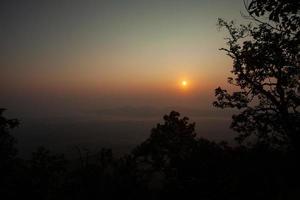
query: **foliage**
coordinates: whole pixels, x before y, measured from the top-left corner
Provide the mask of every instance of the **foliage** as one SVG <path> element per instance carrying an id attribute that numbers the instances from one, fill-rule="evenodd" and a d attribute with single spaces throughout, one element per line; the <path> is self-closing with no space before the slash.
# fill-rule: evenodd
<path id="1" fill-rule="evenodd" d="M 178 112 L 173 111 L 168 115 L 164 115 L 165 124 L 159 124 L 154 128 L 152 130 L 150 137 L 133 151 L 134 157 L 141 159 L 145 162 L 149 163 L 156 169 L 163 169 L 172 166 L 173 163 L 183 159 L 187 157 L 191 152 L 196 140 L 195 139 L 196 134 L 195 131 L 195 123 L 189 123 L 187 117 L 181 118 Z"/>
<path id="2" fill-rule="evenodd" d="M 189 122 L 187 117 L 181 118 L 178 112 L 173 111 L 168 115 L 164 115 L 164 123 L 156 126 L 147 140 L 135 148 L 132 153 L 116 159 L 110 149 L 102 149 L 96 152 L 78 148 L 79 157 L 68 161 L 62 154 L 55 154 L 44 148 L 40 147 L 34 152 L 29 160 L 20 159 L 15 163 L 10 162 L 8 166 L 11 172 L 7 173 L 7 169 L 2 171 L 0 192 L 3 199 L 17 199 L 29 197 L 33 199 L 111 199 L 144 199 L 148 200 L 159 199 L 191 199 L 196 197 L 202 199 L 296 199 L 300 197 L 299 190 L 300 186 L 298 181 L 300 177 L 298 160 L 292 155 L 268 149 L 263 145 L 257 145 L 251 148 L 242 147 L 230 147 L 225 142 L 219 143 L 196 137 L 195 124 Z"/>
<path id="3" fill-rule="evenodd" d="M 63 178 L 64 174 L 66 170 L 66 164 L 67 162 L 63 154 L 54 154 L 50 152 L 50 151 L 43 147 L 39 147 L 36 151 L 32 153 L 32 158 L 28 161 L 27 166 L 27 171 L 30 176 L 30 182 L 29 184 L 31 188 L 34 188 L 32 195 L 39 199 L 44 196 L 51 195 L 54 193 L 59 191 L 62 186 Z"/>
<path id="4" fill-rule="evenodd" d="M 233 67 L 232 71 L 233 77 L 228 77 L 228 82 L 236 87 L 238 91 L 230 92 L 219 87 L 215 91 L 217 99 L 214 103 L 214 106 L 222 108 L 237 108 L 240 112 L 232 117 L 233 121 L 230 127 L 239 133 L 237 140 L 242 143 L 250 136 L 255 135 L 258 141 L 275 146 L 291 146 L 296 149 L 300 142 L 300 115 L 299 111 L 300 99 L 300 66 L 299 62 L 300 56 L 299 52 L 300 44 L 300 28 L 299 1 L 292 1 L 280 0 L 278 1 L 266 0 L 261 1 L 253 0 L 246 8 L 248 12 L 248 18 L 255 22 L 256 24 L 241 25 L 237 28 L 233 22 L 227 22 L 221 19 L 218 22 L 219 26 L 228 30 L 230 36 L 227 40 L 228 48 L 222 48 L 233 60 Z M 268 21 L 263 21 L 266 17 Z"/>
<path id="5" fill-rule="evenodd" d="M 5 162 L 11 159 L 16 155 L 17 151 L 15 147 L 14 146 L 16 142 L 15 138 L 11 135 L 10 136 L 10 131 L 19 125 L 19 121 L 16 119 L 8 119 L 2 115 L 5 110 L 6 109 L 0 109 L 0 159 L 1 161 L 0 166 Z"/>

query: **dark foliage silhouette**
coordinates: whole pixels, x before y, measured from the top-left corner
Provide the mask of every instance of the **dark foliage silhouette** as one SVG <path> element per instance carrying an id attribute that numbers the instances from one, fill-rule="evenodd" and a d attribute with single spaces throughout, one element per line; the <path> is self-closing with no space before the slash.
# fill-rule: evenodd
<path id="1" fill-rule="evenodd" d="M 1 198 L 6 199 L 18 199 L 22 198 L 39 199 L 147 199 L 191 199 L 196 197 L 200 199 L 295 199 L 300 197 L 300 185 L 298 181 L 300 177 L 298 160 L 293 153 L 272 150 L 264 145 L 257 145 L 250 148 L 244 146 L 230 147 L 224 142 L 218 143 L 197 137 L 194 123 L 190 123 L 186 117 L 181 118 L 178 112 L 173 111 L 168 115 L 164 115 L 164 123 L 160 124 L 153 128 L 150 137 L 130 153 L 119 158 L 115 158 L 111 150 L 104 148 L 97 152 L 92 152 L 87 149 L 78 148 L 78 159 L 67 160 L 62 154 L 55 154 L 44 148 L 40 147 L 34 152 L 29 160 L 18 158 L 14 154 L 12 162 L 7 162 L 6 167 L 1 169 Z M 3 117 L 4 120 L 7 124 L 7 119 Z M 10 150 L 5 152 L 10 155 Z"/>
<path id="2" fill-rule="evenodd" d="M 30 181 L 28 186 L 32 188 L 32 196 L 38 199 L 43 199 L 44 196 L 47 196 L 51 198 L 57 198 L 54 194 L 59 194 L 60 191 L 63 185 L 63 177 L 65 173 L 66 169 L 66 160 L 62 154 L 53 154 L 48 150 L 43 147 L 39 147 L 36 151 L 32 153 L 32 158 L 28 162 L 26 166 L 27 168 L 28 175 L 30 175 Z"/>
<path id="3" fill-rule="evenodd" d="M 164 116 L 165 124 L 159 124 L 154 128 L 152 130 L 150 137 L 133 151 L 134 156 L 143 163 L 148 164 L 152 166 L 154 170 L 159 170 L 171 168 L 175 164 L 181 160 L 185 159 L 190 155 L 192 150 L 195 145 L 195 135 L 196 137 L 195 129 L 195 123 L 189 123 L 186 117 L 180 119 L 180 113 L 173 111 L 168 115 Z"/>
<path id="4" fill-rule="evenodd" d="M 248 138 L 255 135 L 258 142 L 281 148 L 287 147 L 291 147 L 299 150 L 300 138 L 300 115 L 299 111 L 300 99 L 300 66 L 299 62 L 300 56 L 299 52 L 300 42 L 300 28 L 299 1 L 274 0 L 262 0 L 264 1 L 252 0 L 246 7 L 248 13 L 245 17 L 251 19 L 254 23 L 246 25 L 235 26 L 233 22 L 227 22 L 221 19 L 218 22 L 219 26 L 228 30 L 230 36 L 227 40 L 228 48 L 222 48 L 233 60 L 233 67 L 232 71 L 233 77 L 228 77 L 228 82 L 236 87 L 236 91 L 229 92 L 219 87 L 215 90 L 217 99 L 214 103 L 215 106 L 222 108 L 237 108 L 240 112 L 232 117 L 233 119 L 231 127 L 240 134 L 236 139 L 241 142 Z"/>
<path id="5" fill-rule="evenodd" d="M 0 192 L 3 193 L 7 192 L 9 190 L 9 186 L 7 184 L 10 182 L 9 177 L 13 176 L 14 170 L 14 166 L 15 168 L 17 150 L 15 146 L 16 142 L 15 138 L 11 135 L 10 131 L 19 125 L 19 121 L 16 119 L 8 119 L 2 115 L 5 110 L 6 109 L 0 108 Z"/>
<path id="6" fill-rule="evenodd" d="M 2 116 L 5 109 L 0 108 L 0 153 L 1 163 L 1 167 L 3 166 L 5 162 L 7 162 L 12 159 L 16 155 L 17 151 L 14 145 L 15 145 L 16 141 L 14 137 L 10 134 L 10 131 L 19 125 L 19 121 L 16 119 L 7 119 L 6 117 Z"/>
<path id="7" fill-rule="evenodd" d="M 168 115 L 164 115 L 164 124 L 159 124 L 154 128 L 152 130 L 150 137 L 144 142 L 133 150 L 133 157 L 136 163 L 137 168 L 136 171 L 142 175 L 141 184 L 146 183 L 144 187 L 150 190 L 154 193 L 166 187 L 171 187 L 179 189 L 178 185 L 174 185 L 178 180 L 178 171 L 181 164 L 188 161 L 193 153 L 196 143 L 195 123 L 189 123 L 187 117 L 181 118 L 178 112 L 173 111 Z"/>

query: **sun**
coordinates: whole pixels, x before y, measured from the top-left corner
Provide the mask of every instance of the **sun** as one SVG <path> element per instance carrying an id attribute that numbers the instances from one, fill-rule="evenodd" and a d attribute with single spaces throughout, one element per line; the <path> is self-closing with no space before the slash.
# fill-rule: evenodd
<path id="1" fill-rule="evenodd" d="M 184 90 L 185 90 L 189 87 L 189 83 L 188 80 L 184 79 L 185 80 L 181 80 L 179 86 L 180 84 L 180 88 Z"/>

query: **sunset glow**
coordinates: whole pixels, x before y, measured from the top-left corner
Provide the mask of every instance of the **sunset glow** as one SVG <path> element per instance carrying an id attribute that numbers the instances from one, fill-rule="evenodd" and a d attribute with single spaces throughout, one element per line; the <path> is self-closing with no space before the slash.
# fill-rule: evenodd
<path id="1" fill-rule="evenodd" d="M 183 80 L 179 81 L 179 88 L 184 91 L 188 90 L 189 88 L 190 90 L 190 81 L 189 81 L 186 79 L 181 79 Z"/>
<path id="2" fill-rule="evenodd" d="M 131 199 L 160 200 L 167 197 L 177 199 L 267 199 L 300 199 L 300 175 L 299 171 L 300 133 L 299 53 L 300 49 L 300 0 L 78 0 L 0 0 L 0 192 L 0 199 L 21 199 L 27 196 L 39 199 L 99 199 Z"/>
<path id="3" fill-rule="evenodd" d="M 172 110 L 180 111 L 183 115 L 203 114 L 194 110 L 208 110 L 207 113 L 212 112 L 210 107 L 215 98 L 213 90 L 219 86 L 225 86 L 227 74 L 231 68 L 233 61 L 218 49 L 225 46 L 223 38 L 227 36 L 225 31 L 217 31 L 216 22 L 219 17 L 239 19 L 243 2 L 239 0 L 220 1 L 216 0 L 196 0 L 182 1 L 178 0 L 152 1 L 142 0 L 138 1 L 118 0 L 107 1 L 79 0 L 73 1 L 62 0 L 58 1 L 0 1 L 1 26 L 4 26 L 0 39 L 0 89 L 1 93 L 0 106 L 7 108 L 12 116 L 18 116 L 33 123 L 27 127 L 44 127 L 41 123 L 48 123 L 47 119 L 57 119 L 58 124 L 68 123 L 70 119 L 77 121 L 98 121 L 112 119 L 151 119 L 159 120 L 160 116 Z M 101 127 L 98 132 L 91 124 L 90 128 L 82 128 L 71 131 L 69 136 L 79 134 L 87 135 L 96 132 L 101 136 L 106 132 L 113 133 L 123 130 L 113 123 L 107 126 L 107 130 L 95 123 L 95 127 Z M 128 130 L 121 137 L 132 137 L 131 132 L 140 135 L 140 126 L 128 125 Z M 38 132 L 48 132 L 46 128 Z M 49 130 L 59 127 L 54 125 Z M 140 141 L 146 138 L 144 134 Z M 15 134 L 22 136 L 27 134 Z M 106 143 L 106 135 L 103 139 Z"/>

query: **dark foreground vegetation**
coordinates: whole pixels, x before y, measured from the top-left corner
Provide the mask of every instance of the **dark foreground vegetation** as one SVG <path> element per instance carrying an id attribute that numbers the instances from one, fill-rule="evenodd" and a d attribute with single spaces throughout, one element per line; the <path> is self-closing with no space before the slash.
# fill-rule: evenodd
<path id="1" fill-rule="evenodd" d="M 300 24 L 299 8 L 300 4 L 299 0 L 252 0 L 249 4 L 245 4 L 247 12 L 244 16 L 255 23 L 237 26 L 233 23 L 219 19 L 219 26 L 228 30 L 229 36 L 227 40 L 228 48 L 222 48 L 233 60 L 232 77 L 228 78 L 229 83 L 235 86 L 236 91 L 232 92 L 220 88 L 216 89 L 215 107 L 237 109 L 238 113 L 232 117 L 231 128 L 237 132 L 237 146 L 229 146 L 224 142 L 218 143 L 197 137 L 194 124 L 174 111 L 164 117 L 164 122 L 152 129 L 150 137 L 145 141 L 133 149 L 131 153 L 118 158 L 113 157 L 112 150 L 106 149 L 96 152 L 78 149 L 78 159 L 68 160 L 63 155 L 51 153 L 41 146 L 28 161 L 18 157 L 14 138 L 10 131 L 20 123 L 15 119 L 7 119 L 3 114 L 4 109 L 0 109 L 0 199 L 19 199 L 27 197 L 31 199 L 169 199 L 201 199 L 205 200 L 224 199 L 238 200 L 245 199 L 271 199 L 288 200 L 300 199 L 300 88 L 300 56 L 299 52 Z"/>
<path id="2" fill-rule="evenodd" d="M 31 199 L 159 199 L 289 199 L 300 199 L 300 170 L 299 153 L 276 150 L 263 143 L 247 147 L 242 145 L 235 147 L 228 146 L 225 142 L 217 143 L 197 137 L 194 128 L 195 124 L 189 123 L 188 118 L 180 118 L 179 113 L 173 111 L 168 115 L 164 115 L 164 123 L 160 124 L 153 128 L 150 137 L 136 148 L 129 154 L 119 158 L 114 158 L 112 151 L 108 149 L 103 149 L 97 153 L 78 149 L 78 159 L 68 160 L 61 154 L 54 154 L 42 147 L 33 152 L 29 160 L 18 158 L 14 146 L 14 139 L 8 132 L 17 125 L 17 120 L 9 120 L 1 115 L 1 141 L 0 185 L 1 199 L 21 199 L 27 197 Z"/>

